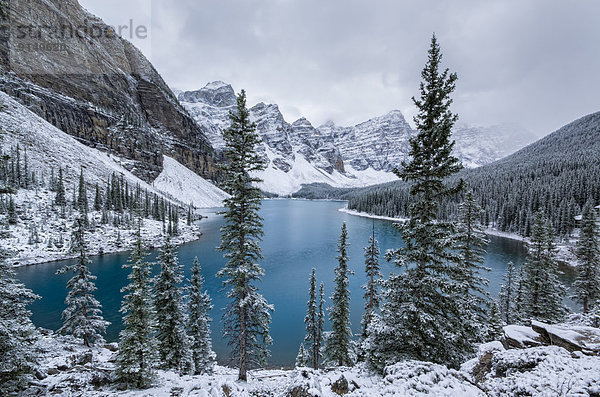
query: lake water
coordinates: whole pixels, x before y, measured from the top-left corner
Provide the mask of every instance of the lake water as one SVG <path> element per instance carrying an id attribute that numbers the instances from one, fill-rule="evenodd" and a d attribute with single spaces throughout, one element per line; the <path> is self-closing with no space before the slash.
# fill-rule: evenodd
<path id="1" fill-rule="evenodd" d="M 361 285 L 365 283 L 363 250 L 371 234 L 373 220 L 340 212 L 345 203 L 328 201 L 264 200 L 261 213 L 264 219 L 263 266 L 266 272 L 259 290 L 275 308 L 272 318 L 271 335 L 274 340 L 269 366 L 292 365 L 304 336 L 304 324 L 310 272 L 314 266 L 319 283 L 323 280 L 328 304 L 333 290 L 334 269 L 336 265 L 336 247 L 343 222 L 348 225 L 350 268 L 356 273 L 350 277 L 352 330 L 359 333 L 363 302 Z M 179 247 L 179 262 L 184 265 L 186 279 L 189 275 L 195 255 L 199 258 L 206 282 L 205 286 L 213 300 L 212 319 L 213 346 L 221 363 L 227 363 L 228 353 L 226 343 L 221 336 L 221 316 L 227 301 L 221 282 L 215 275 L 225 262 L 221 254 L 214 249 L 220 242 L 220 228 L 223 224 L 223 218 L 210 210 L 205 213 L 208 217 L 201 221 L 203 235 L 200 240 Z M 42 298 L 30 306 L 34 323 L 39 326 L 55 330 L 61 326 L 61 313 L 64 308 L 65 286 L 70 275 L 55 275 L 56 270 L 66 262 L 55 262 L 17 269 L 18 278 Z M 116 341 L 121 325 L 119 309 L 122 297 L 120 290 L 126 283 L 127 271 L 121 267 L 128 259 L 127 253 L 94 257 L 89 270 L 98 277 L 96 296 L 102 304 L 104 317 L 112 323 L 107 332 L 107 341 Z M 524 262 L 526 253 L 523 243 L 511 239 L 491 236 L 484 264 L 492 270 L 487 275 L 490 281 L 489 291 L 493 296 L 497 295 L 507 263 L 512 260 L 517 266 Z M 399 234 L 389 221 L 375 220 L 375 233 L 383 253 L 388 249 L 398 247 L 402 244 Z M 385 275 L 398 270 L 382 258 L 382 270 Z M 155 260 L 155 252 L 148 256 L 148 260 Z"/>

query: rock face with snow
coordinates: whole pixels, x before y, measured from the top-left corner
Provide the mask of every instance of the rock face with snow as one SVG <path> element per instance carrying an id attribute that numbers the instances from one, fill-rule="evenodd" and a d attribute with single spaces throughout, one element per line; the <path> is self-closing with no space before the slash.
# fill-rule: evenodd
<path id="1" fill-rule="evenodd" d="M 215 153 L 202 128 L 189 116 L 152 65 L 137 48 L 111 31 L 103 21 L 84 10 L 76 0 L 34 0 L 30 2 L 11 2 L 7 12 L 0 12 L 0 19 L 8 29 L 3 29 L 4 40 L 0 40 L 0 88 L 56 127 L 88 145 L 130 160 L 129 169 L 148 183 L 161 173 L 163 156 L 167 154 L 205 178 L 219 179 L 220 173 L 215 165 Z M 34 28 L 71 26 L 78 27 L 77 36 L 60 39 L 68 50 L 63 52 L 47 51 L 42 57 L 40 52 L 19 51 L 17 26 L 30 26 Z"/>
<path id="2" fill-rule="evenodd" d="M 475 126 L 463 124 L 454 127 L 453 136 L 456 142 L 455 153 L 462 161 L 465 167 L 472 168 L 482 166 L 509 155 L 526 146 L 534 142 L 537 138 L 534 134 L 521 126 L 516 124 L 503 124 L 491 126 Z"/>
<path id="3" fill-rule="evenodd" d="M 352 152 L 351 145 L 340 146 L 339 142 L 356 139 L 356 135 L 361 135 L 365 141 L 378 125 L 386 129 L 378 131 L 379 137 L 386 134 L 387 128 L 394 122 L 379 120 L 372 123 L 368 122 L 351 137 L 345 135 L 338 140 L 332 131 L 314 127 L 307 119 L 302 118 L 290 124 L 284 118 L 276 104 L 266 104 L 261 102 L 250 108 L 250 118 L 256 125 L 263 142 L 257 149 L 265 161 L 267 168 L 257 176 L 264 180 L 260 187 L 265 191 L 282 195 L 290 194 L 300 189 L 302 184 L 318 182 L 339 186 L 355 187 L 390 181 L 397 178 L 388 169 L 378 166 L 379 162 L 366 160 L 375 151 L 358 150 L 362 157 L 354 162 L 359 168 L 347 167 L 344 152 Z M 197 91 L 181 92 L 178 97 L 180 101 L 200 126 L 205 130 L 214 148 L 218 151 L 225 149 L 221 133 L 229 124 L 228 113 L 235 108 L 235 94 L 232 87 L 222 82 L 213 82 Z M 396 141 L 393 136 L 390 141 Z"/>
<path id="4" fill-rule="evenodd" d="M 318 128 L 322 135 L 333 136 L 334 145 L 338 147 L 345 162 L 351 165 L 353 169 L 361 171 L 370 167 L 378 171 L 390 172 L 407 158 L 409 147 L 408 141 L 414 132 L 404 118 L 400 111 L 394 110 L 383 116 L 377 117 L 352 127 L 339 127 L 330 122 Z"/>
<path id="5" fill-rule="evenodd" d="M 290 124 L 284 118 L 276 104 L 266 104 L 261 102 L 250 108 L 250 116 L 264 142 L 258 148 L 268 168 L 257 176 L 264 180 L 260 187 L 268 192 L 284 195 L 290 194 L 301 188 L 302 184 L 315 183 L 325 183 L 335 187 L 361 187 L 396 180 L 392 171 L 408 158 L 410 137 L 415 134 L 400 111 L 396 110 L 351 127 L 336 126 L 332 121 L 315 128 L 306 118 L 301 118 Z M 475 167 L 495 161 L 530 142 L 533 138 L 514 126 L 493 127 L 458 127 L 454 135 L 456 142 L 455 153 L 467 167 Z M 199 90 L 179 93 L 178 99 L 207 134 L 214 148 L 219 152 L 225 149 L 221 131 L 229 126 L 228 113 L 235 109 L 236 99 L 234 89 L 224 82 L 218 81 L 208 84 Z"/>

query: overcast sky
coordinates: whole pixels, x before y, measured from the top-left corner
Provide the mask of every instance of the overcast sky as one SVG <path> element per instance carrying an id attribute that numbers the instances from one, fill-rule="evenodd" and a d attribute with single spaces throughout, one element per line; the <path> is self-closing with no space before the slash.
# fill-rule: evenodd
<path id="1" fill-rule="evenodd" d="M 79 0 L 82 5 L 112 25 L 129 23 L 150 25 L 149 38 L 135 41 L 171 87 L 184 90 L 197 90 L 210 81 L 221 80 L 230 83 L 236 91 L 245 88 L 251 104 L 261 101 L 278 104 L 289 123 L 304 115 L 316 126 L 330 119 L 341 125 L 354 124 L 399 108 L 411 123 L 415 110 L 410 97 L 418 94 L 418 84 L 432 32 L 437 34 L 444 55 L 443 65 L 459 75 L 453 109 L 464 123 L 487 125 L 506 122 L 516 122 L 542 136 L 577 118 L 600 109 L 600 0 L 433 1 L 319 0 Z"/>

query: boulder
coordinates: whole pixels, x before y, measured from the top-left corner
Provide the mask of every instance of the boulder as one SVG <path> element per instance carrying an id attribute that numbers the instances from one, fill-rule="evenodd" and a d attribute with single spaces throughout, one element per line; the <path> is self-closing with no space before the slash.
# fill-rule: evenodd
<path id="1" fill-rule="evenodd" d="M 343 395 L 349 392 L 349 384 L 347 379 L 342 375 L 342 376 L 331 385 L 331 390 L 335 393 L 339 395 Z"/>

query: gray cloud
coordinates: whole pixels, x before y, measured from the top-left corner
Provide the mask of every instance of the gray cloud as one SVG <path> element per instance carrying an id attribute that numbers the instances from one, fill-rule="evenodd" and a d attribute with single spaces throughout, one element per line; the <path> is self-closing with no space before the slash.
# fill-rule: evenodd
<path id="1" fill-rule="evenodd" d="M 261 0 L 130 0 L 117 12 L 103 0 L 80 0 L 83 5 L 112 24 L 147 14 L 150 7 L 152 19 L 151 50 L 144 50 L 170 86 L 181 89 L 196 89 L 215 79 L 231 83 L 236 90 L 246 89 L 251 103 L 261 101 L 278 103 L 288 122 L 304 115 L 316 125 L 330 119 L 339 124 L 351 124 L 400 108 L 409 120 L 414 113 L 411 97 L 418 94 L 418 83 L 432 31 L 438 36 L 444 55 L 444 65 L 459 75 L 454 107 L 462 122 L 481 124 L 517 122 L 540 134 L 551 132 L 562 125 L 588 113 L 599 110 L 600 76 L 600 26 L 597 22 L 600 6 L 598 0 L 559 1 L 535 0 L 479 1 L 461 0 L 455 1 Z"/>

